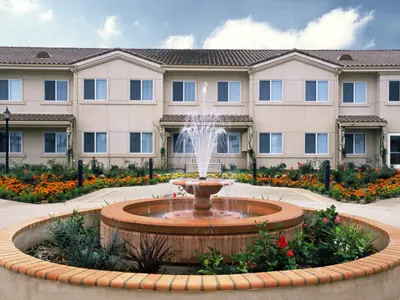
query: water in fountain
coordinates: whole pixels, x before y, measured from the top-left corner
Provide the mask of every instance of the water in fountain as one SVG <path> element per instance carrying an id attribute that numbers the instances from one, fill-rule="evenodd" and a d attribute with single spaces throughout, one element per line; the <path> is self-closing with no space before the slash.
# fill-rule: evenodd
<path id="1" fill-rule="evenodd" d="M 181 142 L 188 139 L 192 142 L 200 179 L 201 178 L 206 178 L 208 169 L 212 154 L 218 142 L 218 138 L 226 133 L 225 129 L 221 126 L 222 122 L 220 115 L 214 112 L 210 113 L 207 113 L 206 105 L 207 83 L 205 82 L 202 88 L 202 102 L 200 106 L 200 112 L 193 113 L 189 113 L 184 127 L 182 130 L 178 139 L 178 143 L 183 143 Z"/>

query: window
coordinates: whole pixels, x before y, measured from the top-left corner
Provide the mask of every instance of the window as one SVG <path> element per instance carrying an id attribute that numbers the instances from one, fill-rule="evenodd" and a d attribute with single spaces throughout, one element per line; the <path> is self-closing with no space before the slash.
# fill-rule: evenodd
<path id="1" fill-rule="evenodd" d="M 239 133 L 228 133 L 223 135 L 219 136 L 217 146 L 217 153 L 224 154 L 240 154 L 240 140 L 241 134 Z"/>
<path id="2" fill-rule="evenodd" d="M 20 132 L 9 132 L 9 152 L 12 153 L 21 153 L 22 151 L 22 133 Z M 0 132 L 0 152 L 6 152 L 6 133 L 4 132 Z"/>
<path id="3" fill-rule="evenodd" d="M 346 103 L 365 103 L 366 101 L 366 84 L 363 82 L 357 82 L 353 83 L 345 82 L 347 83 L 343 83 L 343 102 Z"/>
<path id="4" fill-rule="evenodd" d="M 152 153 L 153 151 L 153 134 L 151 133 L 134 132 L 130 133 L 130 152 L 133 153 Z"/>
<path id="5" fill-rule="evenodd" d="M 259 136 L 259 153 L 264 154 L 282 154 L 282 133 L 260 133 Z"/>
<path id="6" fill-rule="evenodd" d="M 179 133 L 174 133 L 173 136 L 173 153 L 191 154 L 194 153 L 194 150 L 192 142 L 190 138 L 188 137 L 181 137 Z"/>
<path id="7" fill-rule="evenodd" d="M 389 101 L 400 101 L 400 81 L 389 81 Z"/>
<path id="8" fill-rule="evenodd" d="M 54 132 L 52 133 L 46 133 L 44 134 L 45 142 L 45 153 L 66 153 L 67 147 L 67 136 L 66 132 Z"/>
<path id="9" fill-rule="evenodd" d="M 195 82 L 193 81 L 173 81 L 173 101 L 176 102 L 194 102 L 195 100 Z"/>
<path id="10" fill-rule="evenodd" d="M 84 141 L 83 140 L 84 153 L 107 153 L 107 133 L 103 132 L 85 132 L 83 137 Z"/>
<path id="11" fill-rule="evenodd" d="M 366 135 L 362 133 L 346 133 L 345 136 L 345 148 L 346 154 L 365 154 L 365 145 Z"/>
<path id="12" fill-rule="evenodd" d="M 218 102 L 240 102 L 241 92 L 241 86 L 240 82 L 237 82 L 232 81 L 228 82 L 218 82 Z"/>
<path id="13" fill-rule="evenodd" d="M 305 153 L 308 154 L 328 154 L 328 134 L 326 133 L 306 133 L 305 136 Z"/>
<path id="14" fill-rule="evenodd" d="M 259 100 L 262 101 L 282 101 L 282 81 L 278 80 L 260 80 L 259 85 Z"/>
<path id="15" fill-rule="evenodd" d="M 85 79 L 84 82 L 84 100 L 107 100 L 107 80 L 105 79 Z"/>
<path id="16" fill-rule="evenodd" d="M 22 80 L 18 79 L 13 79 L 9 80 L 0 80 L 0 100 L 12 100 L 17 101 L 22 100 Z"/>
<path id="17" fill-rule="evenodd" d="M 306 81 L 305 86 L 306 84 L 306 101 L 325 102 L 329 101 L 328 100 L 328 81 Z"/>
<path id="18" fill-rule="evenodd" d="M 48 101 L 67 101 L 68 99 L 68 81 L 66 80 L 47 80 L 44 82 L 45 92 L 45 100 Z"/>
<path id="19" fill-rule="evenodd" d="M 152 101 L 153 99 L 153 80 L 131 80 L 130 83 L 130 100 L 141 101 Z"/>

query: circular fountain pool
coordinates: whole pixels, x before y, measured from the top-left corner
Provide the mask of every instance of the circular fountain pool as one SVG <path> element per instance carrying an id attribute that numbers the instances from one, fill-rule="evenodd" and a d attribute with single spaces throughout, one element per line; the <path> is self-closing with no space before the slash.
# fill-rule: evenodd
<path id="1" fill-rule="evenodd" d="M 266 227 L 270 234 L 284 234 L 288 240 L 293 238 L 296 231 L 301 230 L 303 221 L 303 209 L 289 203 L 248 198 L 222 197 L 212 197 L 212 203 L 214 211 L 231 212 L 240 217 L 228 219 L 207 217 L 203 218 L 167 218 L 168 214 L 175 212 L 194 211 L 194 197 L 177 197 L 175 198 L 164 198 L 142 199 L 118 203 L 103 208 L 101 212 L 101 237 L 103 246 L 109 245 L 113 240 L 116 230 L 119 230 L 119 238 L 137 243 L 141 233 L 146 233 L 152 236 L 161 235 L 168 236 L 167 245 L 173 250 L 181 251 L 173 258 L 172 263 L 196 263 L 195 250 L 204 253 L 209 251 L 209 247 L 217 249 L 226 257 L 241 250 L 246 248 L 246 244 L 258 238 L 258 231 L 257 224 L 267 222 Z"/>

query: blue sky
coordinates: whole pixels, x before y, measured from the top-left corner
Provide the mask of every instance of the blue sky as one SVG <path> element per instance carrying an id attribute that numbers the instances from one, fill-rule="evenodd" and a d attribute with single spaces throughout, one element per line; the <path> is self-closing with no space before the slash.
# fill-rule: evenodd
<path id="1" fill-rule="evenodd" d="M 67 0 L 0 0 L 0 45 L 7 45 L 84 47 L 193 48 L 353 48 L 365 49 L 399 48 L 400 42 L 400 0 L 373 0 L 357 1 L 335 0 L 183 0 Z"/>

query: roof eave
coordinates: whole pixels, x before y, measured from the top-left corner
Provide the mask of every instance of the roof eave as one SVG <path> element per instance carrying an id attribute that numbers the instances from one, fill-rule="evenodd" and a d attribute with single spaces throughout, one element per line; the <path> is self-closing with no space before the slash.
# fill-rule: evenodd
<path id="1" fill-rule="evenodd" d="M 18 63 L 12 64 L 1 64 L 0 62 L 0 69 L 6 69 L 27 70 L 60 70 L 69 71 L 73 65 L 65 64 L 61 65 L 57 64 L 16 64 Z"/>

